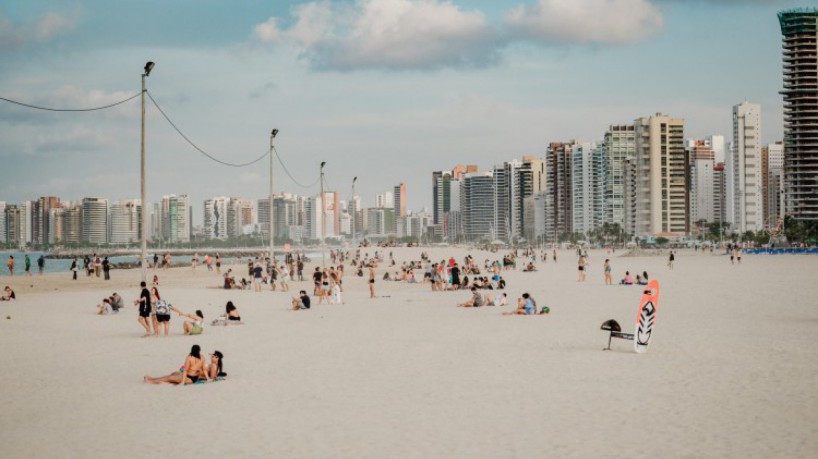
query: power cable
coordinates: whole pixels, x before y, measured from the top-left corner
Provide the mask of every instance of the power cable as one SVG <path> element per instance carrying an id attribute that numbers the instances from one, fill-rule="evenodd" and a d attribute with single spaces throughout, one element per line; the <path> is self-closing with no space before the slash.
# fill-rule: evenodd
<path id="1" fill-rule="evenodd" d="M 130 97 L 117 102 L 102 106 L 89 108 L 77 109 L 61 109 L 39 106 L 18 101 L 3 97 L 0 97 L 0 100 L 24 107 L 40 110 L 56 112 L 87 112 L 101 110 L 114 107 L 139 97 L 142 93 L 138 93 Z"/>
<path id="2" fill-rule="evenodd" d="M 310 189 L 314 187 L 318 184 L 320 180 L 320 176 L 313 183 L 309 185 L 305 185 L 296 180 L 290 172 L 281 158 L 279 154 L 277 149 L 273 146 L 273 150 L 278 161 L 284 170 L 286 174 L 294 184 L 302 188 L 306 189 Z"/>
<path id="3" fill-rule="evenodd" d="M 248 166 L 256 163 L 268 156 L 269 150 L 259 157 L 251 161 L 244 163 L 230 163 L 219 159 L 209 154 L 200 148 L 185 135 L 168 116 L 154 99 L 150 93 L 146 90 L 148 96 L 154 105 L 168 122 L 180 136 L 196 150 L 208 158 L 218 163 L 226 166 L 239 168 Z"/>

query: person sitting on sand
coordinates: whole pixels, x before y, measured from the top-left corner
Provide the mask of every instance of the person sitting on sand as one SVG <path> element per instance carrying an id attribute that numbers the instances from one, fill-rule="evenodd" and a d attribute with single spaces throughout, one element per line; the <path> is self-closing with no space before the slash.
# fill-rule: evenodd
<path id="1" fill-rule="evenodd" d="M 507 304 L 507 295 L 506 293 L 502 293 L 498 298 L 496 302 L 497 304 L 495 305 L 500 306 L 506 306 Z"/>
<path id="2" fill-rule="evenodd" d="M 223 353 L 217 350 L 211 355 L 211 361 L 210 365 L 206 365 L 206 376 L 208 380 L 214 380 L 218 378 L 223 378 L 228 375 L 223 371 Z"/>
<path id="3" fill-rule="evenodd" d="M 523 270 L 523 272 L 533 272 L 537 271 L 536 267 L 535 266 L 532 262 L 529 262 Z"/>
<path id="4" fill-rule="evenodd" d="M 516 310 L 511 312 L 504 312 L 503 315 L 534 315 L 536 311 L 536 303 L 534 299 L 528 293 L 524 293 L 518 301 L 518 306 Z"/>
<path id="5" fill-rule="evenodd" d="M 299 297 L 293 298 L 292 303 L 292 310 L 310 309 L 310 297 L 305 293 L 307 292 L 301 289 Z"/>
<path id="6" fill-rule="evenodd" d="M 172 373 L 166 376 L 155 378 L 148 376 L 144 376 L 144 382 L 152 384 L 176 384 L 183 385 L 196 383 L 202 378 L 211 379 L 209 374 L 205 369 L 205 364 L 201 354 L 201 347 L 197 344 L 192 346 L 190 353 L 187 357 L 180 371 Z"/>
<path id="7" fill-rule="evenodd" d="M 646 279 L 637 274 L 636 283 L 638 285 L 647 285 L 647 283 L 648 283 Z"/>
<path id="8" fill-rule="evenodd" d="M 620 284 L 623 285 L 631 285 L 633 284 L 633 280 L 629 272 L 630 271 L 626 271 L 625 278 L 620 281 Z"/>
<path id="9" fill-rule="evenodd" d="M 232 301 L 228 301 L 225 308 L 225 314 L 216 318 L 212 321 L 212 325 L 220 325 L 237 324 L 241 324 L 241 317 L 238 310 L 235 306 Z"/>
<path id="10" fill-rule="evenodd" d="M 110 308 L 111 310 L 111 304 L 110 297 L 106 297 L 101 301 L 103 302 L 98 305 L 98 309 L 97 314 L 100 315 L 108 314 L 109 310 Z"/>
<path id="11" fill-rule="evenodd" d="M 203 324 L 204 318 L 203 314 L 201 310 L 196 310 L 195 315 L 184 313 L 176 308 L 171 306 L 170 309 L 180 315 L 188 318 L 193 321 L 185 321 L 183 324 L 183 330 L 185 335 L 198 335 L 202 334 L 203 330 Z"/>
<path id="12" fill-rule="evenodd" d="M 484 305 L 484 299 L 482 295 L 481 295 L 476 287 L 472 287 L 471 290 L 472 294 L 472 298 L 464 303 L 458 304 L 458 307 L 480 307 Z"/>
<path id="13" fill-rule="evenodd" d="M 16 300 L 16 296 L 14 292 L 10 287 L 11 286 L 6 286 L 3 291 L 2 295 L 0 295 L 0 301 L 14 301 Z"/>

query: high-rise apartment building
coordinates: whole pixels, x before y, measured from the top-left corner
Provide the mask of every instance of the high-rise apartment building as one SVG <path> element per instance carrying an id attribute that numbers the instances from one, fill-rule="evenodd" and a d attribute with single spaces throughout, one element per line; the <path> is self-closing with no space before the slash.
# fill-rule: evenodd
<path id="1" fill-rule="evenodd" d="M 575 141 L 567 143 L 556 142 L 549 144 L 546 154 L 545 162 L 547 211 L 545 225 L 546 237 L 550 240 L 556 241 L 564 234 L 569 234 L 573 232 L 572 168 L 572 154 Z"/>
<path id="2" fill-rule="evenodd" d="M 714 204 L 715 199 L 714 190 L 714 182 L 715 154 L 709 144 L 709 140 L 693 140 L 688 147 L 688 155 L 690 163 L 689 184 L 690 219 L 691 223 L 702 222 L 710 223 L 715 221 Z"/>
<path id="3" fill-rule="evenodd" d="M 727 216 L 727 194 L 728 182 L 724 163 L 717 163 L 713 169 L 713 222 L 720 223 L 729 223 Z"/>
<path id="4" fill-rule="evenodd" d="M 104 244 L 108 242 L 108 227 L 109 223 L 108 216 L 108 202 L 107 198 L 93 197 L 82 199 L 82 241 L 87 243 L 98 244 Z"/>
<path id="5" fill-rule="evenodd" d="M 684 120 L 671 118 L 661 114 L 635 120 L 636 155 L 635 188 L 635 232 L 636 236 L 665 235 L 685 235 L 689 230 L 687 216 L 688 210 L 686 177 L 688 173 L 684 140 Z"/>
<path id="6" fill-rule="evenodd" d="M 403 182 L 394 187 L 394 193 L 393 191 L 394 201 L 394 206 L 395 218 L 404 217 L 407 215 L 406 198 L 406 186 Z"/>
<path id="7" fill-rule="evenodd" d="M 20 208 L 16 205 L 7 204 L 9 205 L 5 205 L 4 213 L 5 219 L 5 242 L 19 245 L 20 241 Z"/>
<path id="8" fill-rule="evenodd" d="M 614 224 L 618 224 L 621 228 L 625 229 L 625 170 L 626 160 L 635 158 L 636 152 L 635 143 L 634 124 L 628 125 L 611 125 L 605 135 L 604 143 L 607 162 L 606 174 L 605 207 L 605 221 Z"/>
<path id="9" fill-rule="evenodd" d="M 784 101 L 784 174 L 787 214 L 798 220 L 818 220 L 818 69 L 818 8 L 812 7 L 783 11 L 778 14 L 783 40 L 783 88 L 782 93 Z"/>
<path id="10" fill-rule="evenodd" d="M 384 192 L 386 193 L 376 194 L 376 208 L 389 208 L 394 210 L 394 195 L 390 192 Z"/>
<path id="11" fill-rule="evenodd" d="M 512 242 L 520 236 L 522 211 L 518 201 L 520 193 L 518 172 L 523 164 L 517 160 L 511 160 L 501 165 L 495 166 L 492 174 L 494 195 L 493 200 L 493 206 L 494 214 L 492 224 L 496 239 Z"/>
<path id="12" fill-rule="evenodd" d="M 49 196 L 47 197 L 42 197 L 32 202 L 32 223 L 31 227 L 32 239 L 32 243 L 39 244 L 45 244 L 49 243 L 49 232 L 48 234 L 50 210 L 55 209 L 60 207 L 60 201 L 59 197 Z"/>
<path id="13" fill-rule="evenodd" d="M 760 231 L 763 227 L 763 198 L 761 190 L 761 106 L 747 101 L 733 107 L 733 126 L 734 130 L 732 154 L 732 175 L 734 223 L 734 230 L 742 233 L 746 231 Z"/>
<path id="14" fill-rule="evenodd" d="M 216 239 L 225 240 L 228 238 L 228 229 L 230 225 L 228 221 L 228 209 L 230 208 L 231 198 L 227 197 L 216 197 L 204 201 L 204 210 L 203 214 L 204 230 L 204 237 L 208 240 Z"/>
<path id="15" fill-rule="evenodd" d="M 110 231 L 109 242 L 116 244 L 129 244 L 141 241 L 141 200 L 137 199 L 132 199 L 128 200 L 122 200 L 110 205 Z"/>
<path id="16" fill-rule="evenodd" d="M 6 210 L 6 203 L 0 200 L 0 243 L 6 243 L 8 235 L 7 234 L 7 228 L 6 223 L 7 219 Z"/>
<path id="17" fill-rule="evenodd" d="M 191 234 L 191 207 L 188 195 L 173 195 L 163 196 L 161 207 L 161 215 L 162 235 L 165 241 L 173 243 L 180 242 L 189 242 Z"/>
<path id="18" fill-rule="evenodd" d="M 764 225 L 766 229 L 771 229 L 775 227 L 779 218 L 783 218 L 783 184 L 784 150 L 783 142 L 778 142 L 763 146 L 761 156 L 761 168 L 762 188 L 764 207 Z"/>
<path id="19" fill-rule="evenodd" d="M 462 215 L 463 236 L 472 241 L 497 237 L 493 227 L 494 217 L 494 189 L 493 174 L 489 172 L 475 172 L 465 174 L 461 180 L 460 203 Z"/>
<path id="20" fill-rule="evenodd" d="M 587 235 L 605 222 L 605 210 L 606 178 L 607 162 L 605 150 L 605 146 L 587 142 L 579 142 L 574 145 L 571 158 L 572 196 L 572 232 Z"/>

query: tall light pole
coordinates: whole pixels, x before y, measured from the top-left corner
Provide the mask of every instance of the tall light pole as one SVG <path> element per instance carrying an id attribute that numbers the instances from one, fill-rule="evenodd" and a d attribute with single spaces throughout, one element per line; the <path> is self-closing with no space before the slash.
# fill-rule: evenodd
<path id="1" fill-rule="evenodd" d="M 358 210 L 355 204 L 354 209 L 352 216 L 352 241 L 354 246 L 356 239 L 356 218 Z M 353 178 L 352 187 L 352 196 L 351 203 L 355 203 L 355 187 L 357 180 L 357 176 Z"/>
<path id="2" fill-rule="evenodd" d="M 269 242 L 270 260 L 275 266 L 274 247 L 274 206 L 273 183 L 274 148 L 274 139 L 278 133 L 278 129 L 273 129 L 271 133 L 270 142 L 270 166 L 269 189 L 269 229 L 270 227 L 269 236 Z"/>
<path id="3" fill-rule="evenodd" d="M 141 253 L 142 281 L 146 283 L 147 277 L 147 208 L 148 206 L 146 198 L 146 168 L 145 145 L 145 81 L 155 65 L 152 61 L 145 63 L 144 72 L 141 76 L 141 85 L 142 89 L 141 94 L 141 203 L 142 207 L 141 212 Z"/>
<path id="4" fill-rule="evenodd" d="M 326 209 L 324 191 L 324 174 L 323 169 L 326 163 L 327 162 L 321 162 L 320 167 L 320 190 L 321 212 L 321 217 L 322 225 L 321 236 L 322 258 L 322 266 L 326 267 L 325 258 L 325 240 L 326 224 L 325 220 L 326 216 Z"/>

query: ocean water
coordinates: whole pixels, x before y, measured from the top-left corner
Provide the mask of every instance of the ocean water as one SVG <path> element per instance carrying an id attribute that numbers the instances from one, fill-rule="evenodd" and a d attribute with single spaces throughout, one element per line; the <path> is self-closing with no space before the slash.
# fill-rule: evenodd
<path id="1" fill-rule="evenodd" d="M 25 255 L 27 254 L 31 260 L 31 273 L 38 273 L 37 260 L 43 252 L 0 252 L 0 275 L 8 275 L 7 262 L 10 256 L 14 256 L 15 264 L 14 270 L 16 275 L 20 274 L 25 272 Z M 45 258 L 45 272 L 69 272 L 72 261 L 71 259 L 57 259 Z M 133 255 L 121 256 L 109 257 L 110 263 L 120 263 L 126 262 L 137 263 L 138 257 Z M 189 264 L 193 255 L 178 255 L 171 257 L 171 262 Z M 316 253 L 308 253 L 307 256 L 311 258 L 320 260 L 321 256 L 320 252 Z M 223 263 L 234 262 L 236 258 L 228 257 L 223 257 Z M 83 262 L 82 258 L 78 258 L 78 268 L 82 270 Z M 276 257 L 280 262 L 282 259 L 282 255 L 276 251 Z M 200 264 L 204 259 L 204 251 L 199 256 Z M 152 261 L 152 253 L 149 253 L 149 260 Z"/>

